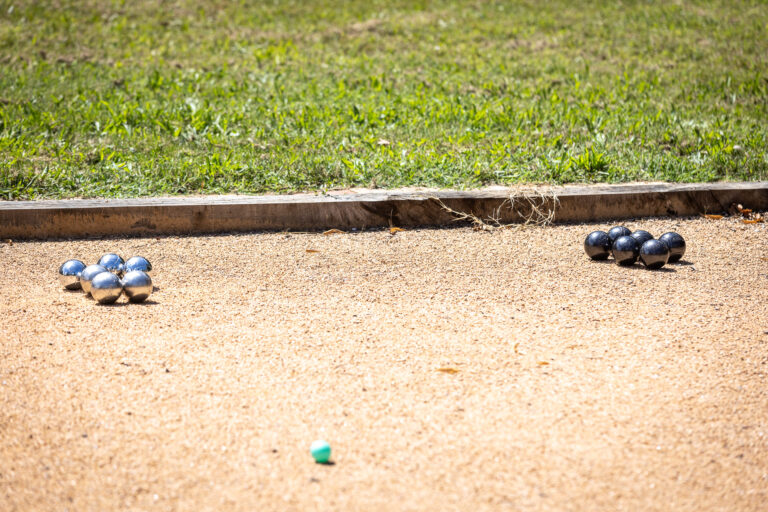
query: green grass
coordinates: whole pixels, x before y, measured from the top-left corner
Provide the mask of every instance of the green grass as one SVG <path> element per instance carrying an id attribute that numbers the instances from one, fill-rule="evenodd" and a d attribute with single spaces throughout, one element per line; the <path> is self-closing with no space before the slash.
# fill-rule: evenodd
<path id="1" fill-rule="evenodd" d="M 768 7 L 764 1 L 609 2 L 543 1 L 508 2 L 403 0 L 226 2 L 216 1 L 0 0 L 0 198 L 11 199 L 51 197 L 120 197 L 168 194 L 285 192 L 355 186 L 373 187 L 422 186 L 468 188 L 490 184 L 590 182 L 755 180 L 768 179 Z"/>

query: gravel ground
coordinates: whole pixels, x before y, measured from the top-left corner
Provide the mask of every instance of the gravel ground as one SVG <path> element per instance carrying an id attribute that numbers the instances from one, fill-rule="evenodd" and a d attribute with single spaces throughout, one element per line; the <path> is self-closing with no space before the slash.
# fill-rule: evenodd
<path id="1" fill-rule="evenodd" d="M 768 225 L 745 225 L 735 219 L 655 219 L 625 224 L 657 234 L 674 228 L 690 243 L 684 263 L 656 272 L 588 261 L 581 247 L 585 234 L 608 224 L 515 228 L 490 233 L 465 229 L 386 231 L 343 234 L 261 234 L 0 244 L 0 510 L 468 510 L 765 510 L 768 488 Z M 103 306 L 58 286 L 55 269 L 69 256 L 90 263 L 106 252 L 147 256 L 155 266 L 156 292 L 147 304 Z M 315 465 L 307 451 L 311 441 L 321 438 L 332 443 L 334 465 Z"/>

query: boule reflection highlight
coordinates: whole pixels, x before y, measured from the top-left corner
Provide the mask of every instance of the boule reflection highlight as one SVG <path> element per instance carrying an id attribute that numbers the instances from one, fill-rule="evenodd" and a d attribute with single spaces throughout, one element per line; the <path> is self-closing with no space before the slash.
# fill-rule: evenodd
<path id="1" fill-rule="evenodd" d="M 124 267 L 124 262 L 123 258 L 118 255 L 114 253 L 106 253 L 99 259 L 98 264 L 103 266 L 109 271 L 118 274 L 122 274 Z"/>
<path id="2" fill-rule="evenodd" d="M 97 275 L 92 279 L 91 286 L 91 294 L 95 300 L 102 304 L 109 304 L 113 303 L 118 299 L 122 292 L 122 284 L 119 278 L 111 272 L 106 271 Z"/>
<path id="3" fill-rule="evenodd" d="M 99 274 L 107 271 L 107 269 L 101 265 L 96 264 L 87 266 L 82 272 L 79 277 L 80 283 L 84 292 L 87 294 L 91 294 L 91 288 L 92 280 Z"/>
<path id="4" fill-rule="evenodd" d="M 81 289 L 81 284 L 79 280 L 79 274 L 87 267 L 82 261 L 75 259 L 70 259 L 62 264 L 59 268 L 59 281 L 64 288 L 70 290 L 74 290 Z"/>
<path id="5" fill-rule="evenodd" d="M 130 258 L 126 261 L 124 265 L 124 269 L 125 273 L 133 271 L 142 271 L 148 274 L 152 271 L 152 266 L 150 262 L 145 258 L 141 256 L 135 256 Z"/>
<path id="6" fill-rule="evenodd" d="M 151 278 L 147 273 L 139 270 L 135 270 L 125 274 L 122 281 L 124 291 L 130 302 L 135 303 L 139 303 L 145 301 L 153 293 L 153 286 Z"/>

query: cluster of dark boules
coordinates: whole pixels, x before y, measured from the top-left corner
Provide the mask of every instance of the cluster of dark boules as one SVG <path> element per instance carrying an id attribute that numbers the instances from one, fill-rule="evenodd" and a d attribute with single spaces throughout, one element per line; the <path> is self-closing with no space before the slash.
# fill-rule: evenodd
<path id="1" fill-rule="evenodd" d="M 611 228 L 608 232 L 600 231 L 594 231 L 587 236 L 584 243 L 585 252 L 592 260 L 607 260 L 611 255 L 619 266 L 633 266 L 639 259 L 648 269 L 655 270 L 661 268 L 666 264 L 679 261 L 685 253 L 686 243 L 682 236 L 675 232 L 668 232 L 656 239 L 648 231 L 642 230 L 631 231 L 622 225 Z"/>
<path id="2" fill-rule="evenodd" d="M 102 256 L 96 264 L 86 266 L 81 260 L 73 259 L 64 262 L 59 269 L 59 280 L 65 289 L 72 290 L 82 289 L 86 294 L 101 304 L 113 304 L 124 292 L 129 302 L 136 303 L 144 302 L 152 293 L 153 285 L 149 274 L 152 270 L 152 265 L 146 258 L 139 256 L 132 257 L 127 261 L 115 253 L 109 253 Z"/>

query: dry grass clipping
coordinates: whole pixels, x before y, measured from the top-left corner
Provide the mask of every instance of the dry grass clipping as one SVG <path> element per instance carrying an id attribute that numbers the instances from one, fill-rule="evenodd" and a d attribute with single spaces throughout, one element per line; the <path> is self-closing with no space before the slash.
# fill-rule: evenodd
<path id="1" fill-rule="evenodd" d="M 458 211 L 449 207 L 437 197 L 429 197 L 438 203 L 442 209 L 452 215 L 457 222 L 469 222 L 475 230 L 490 231 L 508 228 L 516 225 L 521 226 L 533 225 L 540 226 L 550 225 L 554 220 L 559 202 L 557 195 L 552 190 L 544 191 L 534 189 L 530 190 L 514 192 L 498 206 L 488 218 L 483 219 L 471 213 Z M 505 209 L 513 211 L 518 218 L 522 219 L 522 223 L 505 223 L 501 222 Z"/>

